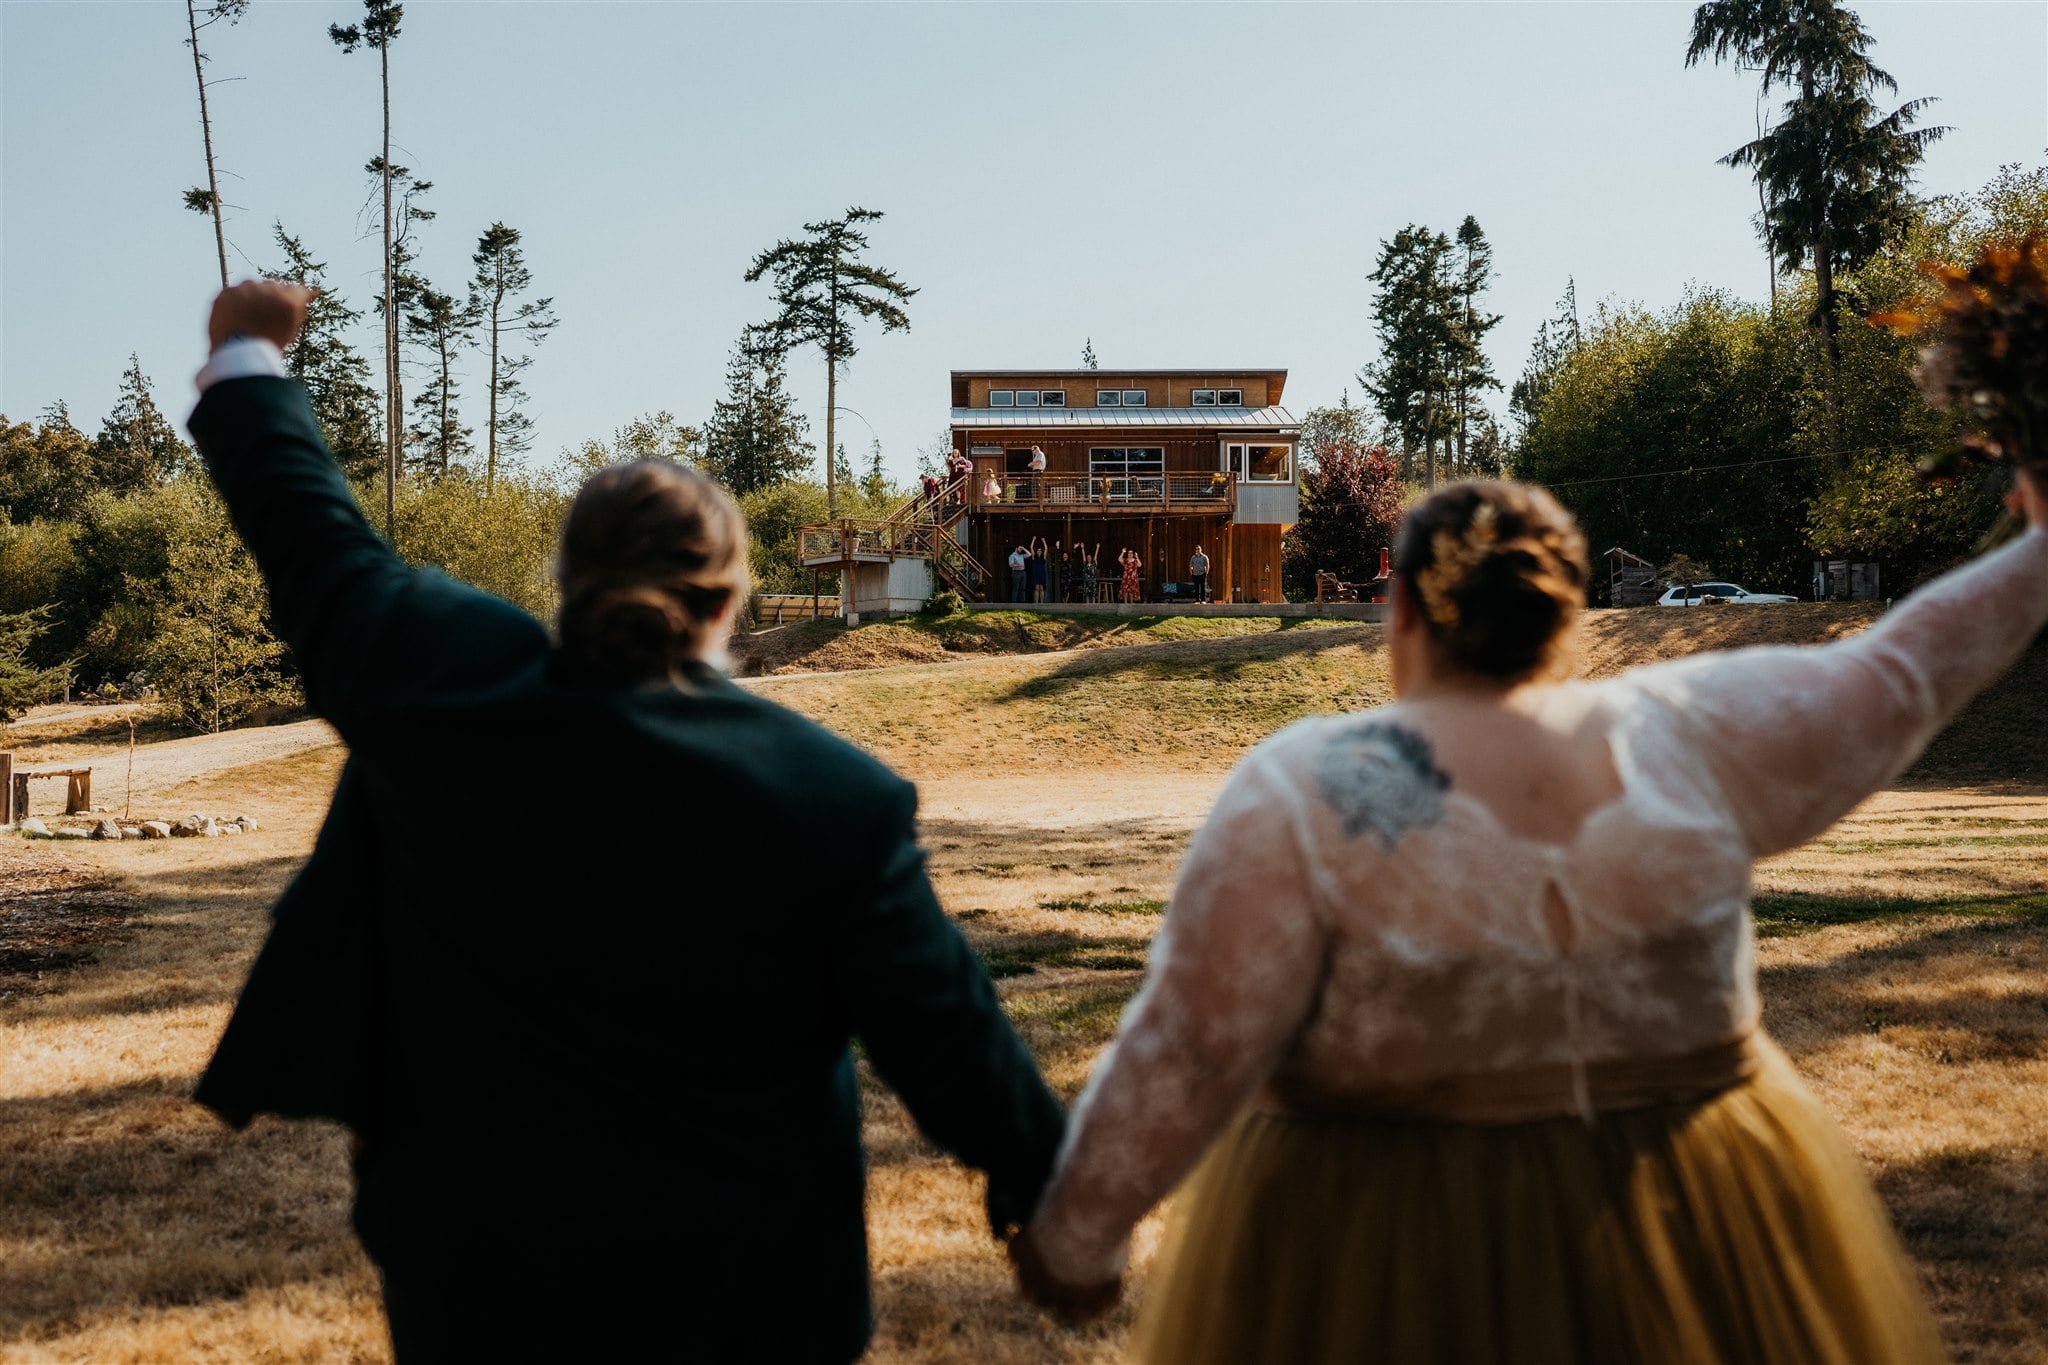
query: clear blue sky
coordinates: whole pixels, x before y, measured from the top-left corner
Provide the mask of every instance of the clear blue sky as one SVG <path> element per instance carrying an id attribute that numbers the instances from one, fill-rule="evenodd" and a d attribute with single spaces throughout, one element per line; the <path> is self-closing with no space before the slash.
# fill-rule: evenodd
<path id="1" fill-rule="evenodd" d="M 444 288 L 466 279 L 474 239 L 494 219 L 522 229 L 535 275 L 564 320 L 528 376 L 539 458 L 656 408 L 699 422 L 720 392 L 725 355 L 742 325 L 767 314 L 766 288 L 740 279 L 756 250 L 852 203 L 884 210 L 872 257 L 920 287 L 909 334 L 869 334 L 840 395 L 878 434 L 898 475 L 945 422 L 948 368 L 1074 365 L 1087 336 L 1108 366 L 1286 365 L 1295 411 L 1334 400 L 1373 353 L 1367 275 L 1377 242 L 1413 219 L 1448 231 L 1473 212 L 1497 245 L 1495 366 L 1510 381 L 1570 275 L 1587 310 L 1604 298 L 1668 305 L 1693 281 L 1760 298 L 1767 290 L 1748 178 L 1714 163 L 1753 132 L 1754 78 L 1723 68 L 1683 68 L 1690 3 L 1445 3 L 1269 6 L 552 4 L 409 0 L 393 56 L 398 159 L 436 183 L 422 263 Z M 108 407 L 131 349 L 182 417 L 214 273 L 209 225 L 178 202 L 204 176 L 181 3 L 0 2 L 0 411 L 21 420 L 60 397 L 89 428 Z M 378 142 L 375 56 L 341 54 L 324 29 L 361 13 L 358 0 L 256 0 L 241 24 L 210 29 L 214 109 L 236 271 L 274 263 L 272 219 L 307 239 L 353 302 L 366 303 L 377 259 L 362 167 Z M 1924 167 L 1926 191 L 1967 191 L 2008 161 L 2038 164 L 2048 143 L 2048 4 L 1860 3 L 1902 97 L 1939 96 L 1932 119 L 1955 127 Z M 794 384 L 822 437 L 822 366 L 799 356 Z M 870 431 L 850 417 L 841 428 L 857 460 Z"/>

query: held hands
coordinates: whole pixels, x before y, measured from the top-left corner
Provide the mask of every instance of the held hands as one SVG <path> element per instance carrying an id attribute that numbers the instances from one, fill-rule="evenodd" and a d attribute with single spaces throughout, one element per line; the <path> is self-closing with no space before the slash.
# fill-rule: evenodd
<path id="1" fill-rule="evenodd" d="M 1080 1325 L 1103 1316 L 1115 1306 L 1121 1294 L 1121 1278 L 1099 1284 L 1080 1286 L 1064 1283 L 1053 1276 L 1027 1227 L 1010 1236 L 1006 1246 L 1022 1297 L 1068 1325 Z"/>
<path id="2" fill-rule="evenodd" d="M 237 336 L 257 338 L 273 342 L 282 352 L 296 340 L 306 318 L 307 307 L 319 292 L 306 286 L 273 280 L 254 280 L 238 283 L 219 293 L 213 303 L 208 324 L 209 349 L 217 349 L 226 341 Z"/>

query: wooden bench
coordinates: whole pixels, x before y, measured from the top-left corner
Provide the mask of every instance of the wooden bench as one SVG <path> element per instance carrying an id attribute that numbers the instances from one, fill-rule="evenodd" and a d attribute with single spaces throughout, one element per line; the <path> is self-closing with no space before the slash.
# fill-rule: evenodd
<path id="1" fill-rule="evenodd" d="M 91 768 L 81 768 L 13 771 L 9 785 L 11 805 L 6 814 L 8 818 L 0 823 L 13 823 L 27 817 L 29 810 L 29 785 L 32 780 L 63 778 L 67 780 L 65 814 L 87 813 L 91 810 Z"/>

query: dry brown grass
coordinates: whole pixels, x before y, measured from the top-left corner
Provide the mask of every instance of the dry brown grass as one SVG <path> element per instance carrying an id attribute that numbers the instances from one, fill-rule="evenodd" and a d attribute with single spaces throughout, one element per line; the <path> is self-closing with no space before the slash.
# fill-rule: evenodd
<path id="1" fill-rule="evenodd" d="M 185 1101 L 264 928 L 263 909 L 308 848 L 339 759 L 328 749 L 230 772 L 159 798 L 167 809 L 249 810 L 265 827 L 245 839 L 19 847 L 50 865 L 72 859 L 134 888 L 142 906 L 126 937 L 48 994 L 0 1009 L 0 1360 L 382 1359 L 386 1348 L 373 1275 L 347 1231 L 344 1144 L 331 1128 L 265 1122 L 233 1135 Z M 2048 798 L 2036 792 L 1924 789 L 1882 795 L 1817 844 L 1768 863 L 1759 881 L 1767 1019 L 1869 1159 L 1964 1359 L 2019 1362 L 2048 1354 L 2048 1058 L 2048 899 L 2039 854 L 2048 841 Z M 1022 659 L 994 659 L 863 677 L 775 680 L 763 688 L 852 732 L 921 779 L 926 839 L 942 900 L 995 970 L 1005 1003 L 1056 1087 L 1070 1095 L 1115 1027 L 1186 841 L 1237 751 L 1292 712 L 1380 696 L 1374 627 Z M 924 1144 L 893 1097 L 871 1084 L 865 1096 L 880 1362 L 1114 1360 L 1136 1298 L 1100 1327 L 1066 1333 L 1017 1303 L 980 1221 L 978 1182 Z M 1159 1226 L 1157 1215 L 1140 1231 L 1137 1288 Z M 2004 741 L 1970 731 L 1958 741 L 1989 751 Z"/>

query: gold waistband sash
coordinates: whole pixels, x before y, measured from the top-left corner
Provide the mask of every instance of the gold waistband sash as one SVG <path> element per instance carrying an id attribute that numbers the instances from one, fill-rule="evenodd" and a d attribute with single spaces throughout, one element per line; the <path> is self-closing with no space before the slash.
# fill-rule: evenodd
<path id="1" fill-rule="evenodd" d="M 1449 1076 L 1428 1082 L 1330 1094 L 1299 1077 L 1275 1077 L 1257 1103 L 1265 1112 L 1294 1117 L 1346 1117 L 1502 1125 L 1593 1113 L 1704 1101 L 1753 1077 L 1762 1065 L 1762 1049 L 1754 1032 L 1718 1045 L 1675 1056 L 1633 1058 L 1574 1066 L 1567 1063 L 1503 1071 Z"/>

